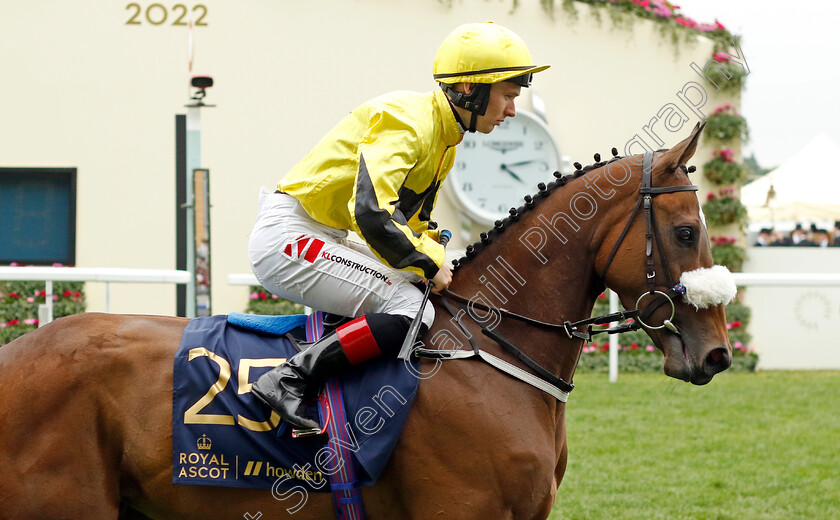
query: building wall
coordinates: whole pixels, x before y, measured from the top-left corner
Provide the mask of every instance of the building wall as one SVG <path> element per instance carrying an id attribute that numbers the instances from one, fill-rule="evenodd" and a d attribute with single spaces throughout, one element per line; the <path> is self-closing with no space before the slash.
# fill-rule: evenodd
<path id="1" fill-rule="evenodd" d="M 755 286 L 746 288 L 746 301 L 753 312 L 748 331 L 754 336 L 751 345 L 759 355 L 759 369 L 840 369 L 840 346 L 832 335 L 840 326 L 840 287 L 825 284 L 825 286 Z M 840 252 L 837 248 L 781 247 L 752 247 L 747 249 L 748 255 L 743 271 L 753 273 L 836 273 L 840 260 Z"/>
<path id="2" fill-rule="evenodd" d="M 434 0 L 227 1 L 204 0 L 206 26 L 195 26 L 193 74 L 209 74 L 216 80 L 206 100 L 217 107 L 202 109 L 202 166 L 211 170 L 213 310 L 217 313 L 243 310 L 247 303 L 247 289 L 226 284 L 227 273 L 248 273 L 247 244 L 260 186 L 273 186 L 342 116 L 367 99 L 392 89 L 427 90 L 437 88 L 430 75 L 436 46 L 457 24 L 490 19 L 512 28 L 526 40 L 536 62 L 553 64 L 537 76 L 533 89 L 545 102 L 547 120 L 562 154 L 588 165 L 596 151 L 607 157 L 612 146 L 621 150 L 669 102 L 679 107 L 692 119 L 676 132 L 659 129 L 667 147 L 685 137 L 698 118 L 676 95 L 690 82 L 701 81 L 689 64 L 706 62 L 713 46 L 706 39 L 677 48 L 648 21 L 637 20 L 631 29 L 614 28 L 606 15 L 600 23 L 588 14 L 588 6 L 579 4 L 576 18 L 558 7 L 552 20 L 535 0 L 521 1 L 514 11 L 512 1 L 462 0 L 447 4 Z M 78 168 L 77 265 L 87 267 L 175 268 L 175 115 L 185 113 L 189 100 L 188 27 L 171 25 L 182 12 L 186 20 L 203 12 L 198 3 L 174 4 L 45 0 L 4 4 L 0 26 L 0 166 L 66 166 Z M 174 314 L 174 287 L 112 284 L 110 309 L 114 312 Z M 442 197 L 435 217 L 444 227 L 461 228 L 461 215 L 450 197 Z M 89 310 L 104 309 L 104 286 L 88 283 Z M 703 110 L 709 114 L 719 101 L 708 99 Z M 161 21 L 164 5 L 168 14 L 165 23 L 155 26 L 146 20 Z M 136 12 L 140 24 L 127 24 Z M 519 106 L 529 107 L 528 92 Z M 459 235 L 454 247 L 466 243 Z"/>

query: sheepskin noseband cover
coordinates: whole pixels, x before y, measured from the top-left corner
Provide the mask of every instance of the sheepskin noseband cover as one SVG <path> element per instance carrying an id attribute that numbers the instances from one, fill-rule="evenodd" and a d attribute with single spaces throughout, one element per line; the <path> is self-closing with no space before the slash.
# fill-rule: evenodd
<path id="1" fill-rule="evenodd" d="M 680 276 L 680 283 L 687 289 L 684 298 L 686 302 L 692 305 L 697 309 L 703 309 L 718 305 L 724 305 L 733 300 L 736 295 L 737 290 L 734 279 L 731 273 L 725 266 L 716 265 L 710 268 L 702 268 L 685 272 Z"/>

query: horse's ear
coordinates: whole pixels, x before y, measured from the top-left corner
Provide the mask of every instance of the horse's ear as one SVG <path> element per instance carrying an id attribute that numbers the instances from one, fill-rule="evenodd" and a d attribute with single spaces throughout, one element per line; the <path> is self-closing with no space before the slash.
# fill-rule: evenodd
<path id="1" fill-rule="evenodd" d="M 664 154 L 659 162 L 663 165 L 666 171 L 674 171 L 680 166 L 686 164 L 688 160 L 692 157 L 696 150 L 700 136 L 705 126 L 705 122 L 701 123 L 698 122 L 688 137 L 670 149 Z"/>

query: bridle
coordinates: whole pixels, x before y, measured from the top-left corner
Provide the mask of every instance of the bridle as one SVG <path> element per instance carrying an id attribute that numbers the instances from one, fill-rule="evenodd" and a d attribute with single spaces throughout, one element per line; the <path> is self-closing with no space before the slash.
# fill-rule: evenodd
<path id="1" fill-rule="evenodd" d="M 696 191 L 700 188 L 695 185 L 686 185 L 662 187 L 651 187 L 653 152 L 648 151 L 644 154 L 642 180 L 638 199 L 633 211 L 618 240 L 614 246 L 607 260 L 603 275 L 604 279 L 619 248 L 631 226 L 639 209 L 643 207 L 646 229 L 646 258 L 645 265 L 647 292 L 640 295 L 636 303 L 636 309 L 638 313 L 640 303 L 645 297 L 658 295 L 643 313 L 635 317 L 644 327 L 654 330 L 665 328 L 674 333 L 680 335 L 678 328 L 672 323 L 675 313 L 675 305 L 672 299 L 680 295 L 685 295 L 686 287 L 672 277 L 667 257 L 664 251 L 664 246 L 656 222 L 653 204 L 653 197 L 662 194 L 689 191 Z M 655 242 L 666 280 L 672 281 L 671 288 L 666 292 L 655 290 L 655 283 L 656 273 L 652 247 Z M 662 325 L 652 326 L 644 322 L 654 311 L 666 301 L 671 305 L 671 313 L 670 318 L 664 320 Z"/>
<path id="2" fill-rule="evenodd" d="M 686 185 L 662 187 L 651 187 L 654 152 L 645 152 L 643 159 L 642 181 L 636 205 L 609 256 L 603 274 L 604 280 L 610 266 L 640 209 L 644 212 L 646 228 L 646 255 L 645 266 L 647 291 L 638 298 L 635 309 L 621 311 L 574 322 L 554 323 L 544 322 L 503 309 L 484 305 L 447 290 L 440 293 L 441 301 L 471 345 L 473 351 L 428 349 L 421 347 L 414 349 L 415 356 L 443 360 L 478 357 L 499 369 L 550 394 L 565 403 L 574 385 L 556 376 L 533 360 L 493 329 L 485 327 L 480 323 L 482 332 L 534 371 L 536 376 L 480 349 L 462 322 L 463 317 L 478 308 L 485 312 L 497 312 L 502 316 L 514 319 L 540 328 L 563 329 L 570 339 L 592 340 L 593 335 L 600 333 L 614 334 L 636 330 L 642 327 L 653 330 L 664 328 L 680 336 L 678 328 L 673 323 L 675 312 L 674 298 L 685 293 L 687 289 L 678 281 L 674 282 L 656 223 L 653 198 L 662 194 L 699 190 L 697 185 Z M 657 290 L 655 286 L 656 273 L 653 252 L 655 243 L 666 279 L 674 283 L 668 291 Z M 671 317 L 664 320 L 662 325 L 654 326 L 645 323 L 656 309 L 666 302 L 671 306 Z M 655 298 L 643 311 L 639 311 L 639 304 L 647 295 Z M 592 325 L 605 325 L 620 320 L 619 325 L 610 328 L 593 330 Z"/>

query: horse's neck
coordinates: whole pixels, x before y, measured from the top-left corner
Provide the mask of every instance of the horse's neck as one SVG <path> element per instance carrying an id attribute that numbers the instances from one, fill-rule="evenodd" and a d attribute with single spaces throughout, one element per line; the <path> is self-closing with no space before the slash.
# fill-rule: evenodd
<path id="1" fill-rule="evenodd" d="M 595 248 L 592 242 L 595 235 L 595 219 L 575 219 L 573 225 L 565 229 L 555 216 L 564 208 L 571 221 L 568 201 L 576 192 L 568 187 L 551 194 L 550 200 L 540 200 L 534 208 L 521 214 L 518 221 L 508 224 L 502 234 L 495 237 L 491 243 L 482 245 L 478 253 L 459 267 L 450 289 L 454 293 L 544 322 L 559 323 L 584 319 L 590 315 L 595 299 L 600 291 L 600 282 L 594 271 Z M 504 319 L 493 327 L 553 373 L 565 378 L 572 377 L 583 343 L 577 339 L 571 341 L 564 332 L 524 324 L 516 320 Z"/>

